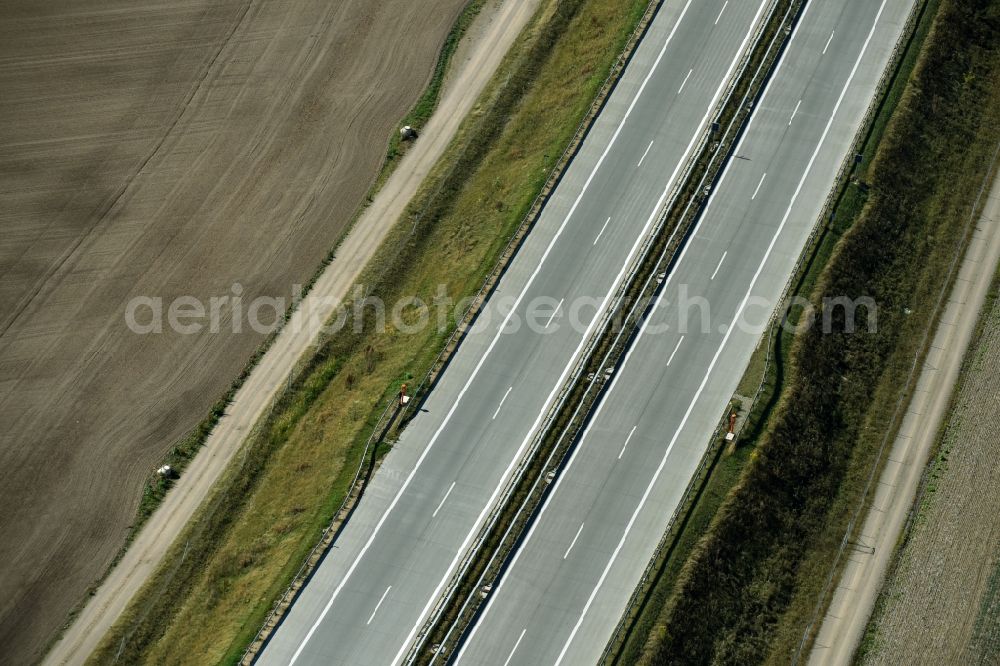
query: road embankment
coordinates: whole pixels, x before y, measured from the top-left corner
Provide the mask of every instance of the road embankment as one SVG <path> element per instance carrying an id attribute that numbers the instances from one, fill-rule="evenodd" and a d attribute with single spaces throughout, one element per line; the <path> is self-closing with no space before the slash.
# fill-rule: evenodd
<path id="1" fill-rule="evenodd" d="M 903 72 L 916 62 L 911 74 L 890 87 L 863 151 L 865 158 L 842 193 L 830 225 L 835 244 L 820 244 L 815 262 L 821 268 L 808 281 L 817 318 L 824 298 L 872 299 L 877 308 L 877 326 L 849 320 L 843 310 L 825 331 L 819 320 L 793 337 L 784 362 L 784 379 L 774 406 L 743 472 L 685 564 L 668 599 L 658 609 L 639 663 L 706 663 L 714 661 L 785 663 L 811 640 L 810 626 L 817 600 L 823 597 L 838 550 L 856 538 L 852 517 L 865 494 L 866 480 L 881 464 L 882 443 L 899 425 L 900 409 L 913 389 L 913 371 L 924 357 L 953 263 L 968 243 L 967 222 L 998 136 L 997 76 L 1000 66 L 994 3 L 976 0 L 943 0 L 917 34 L 927 34 L 922 51 L 904 56 Z"/>
<path id="2" fill-rule="evenodd" d="M 226 663 L 236 662 L 340 507 L 360 463 L 364 445 L 385 405 L 396 397 L 400 384 L 426 375 L 462 317 L 450 318 L 442 332 L 433 326 L 411 336 L 389 327 L 378 329 L 371 307 L 335 333 L 321 339 L 252 432 L 208 501 L 173 546 L 164 563 L 93 658 L 97 661 L 118 657 L 129 663 L 209 659 Z M 551 0 L 544 2 L 457 133 L 455 139 L 357 282 L 388 304 L 413 296 L 433 304 L 440 283 L 458 300 L 476 294 L 533 205 L 587 113 L 647 3 L 639 0 L 624 5 L 606 0 Z"/>

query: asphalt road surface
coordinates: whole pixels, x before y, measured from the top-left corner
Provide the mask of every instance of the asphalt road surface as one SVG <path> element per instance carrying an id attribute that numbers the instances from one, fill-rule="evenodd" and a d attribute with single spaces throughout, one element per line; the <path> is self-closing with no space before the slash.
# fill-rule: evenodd
<path id="1" fill-rule="evenodd" d="M 315 272 L 346 229 L 382 167 L 388 138 L 425 88 L 464 0 L 340 0 L 168 0 L 153 2 L 122 0 L 0 1 L 0 470 L 0 646 L 0 663 L 33 664 L 127 542 L 147 482 L 169 451 L 205 418 L 265 339 L 249 307 L 259 297 L 289 299 Z M 259 322 L 268 328 L 285 304 L 262 299 Z M 143 303 L 138 319 L 149 334 L 129 325 L 129 304 Z M 186 312 L 179 320 L 168 316 L 173 303 Z M 203 461 L 223 453 L 208 446 Z M 241 291 L 243 309 L 231 298 Z"/>
<path id="2" fill-rule="evenodd" d="M 814 225 L 910 11 L 913 0 L 830 0 L 809 3 L 779 68 L 757 106 L 750 125 L 683 254 L 652 313 L 525 540 L 455 660 L 462 665 L 584 664 L 597 662 L 701 458 Z"/>
<path id="3" fill-rule="evenodd" d="M 409 150 L 339 246 L 337 256 L 330 262 L 280 333 L 246 379 L 200 451 L 115 566 L 47 655 L 46 664 L 82 663 L 157 568 L 167 550 L 204 501 L 252 429 L 269 408 L 276 394 L 284 387 L 291 367 L 307 352 L 338 303 L 347 297 L 369 257 L 376 251 L 458 129 L 510 47 L 537 8 L 537 0 L 505 0 L 489 15 L 481 11 L 460 46 L 438 107 L 423 129 L 423 136 Z"/>
<path id="4" fill-rule="evenodd" d="M 425 410 L 412 421 L 376 475 L 351 520 L 262 653 L 259 664 L 389 664 L 401 659 L 491 508 L 568 373 L 643 240 L 725 88 L 764 13 L 766 0 L 742 2 L 675 0 L 663 6 L 602 113 L 528 239 L 511 264 L 472 332 L 468 335 L 426 403 Z M 536 325 L 524 325 L 527 313 Z"/>

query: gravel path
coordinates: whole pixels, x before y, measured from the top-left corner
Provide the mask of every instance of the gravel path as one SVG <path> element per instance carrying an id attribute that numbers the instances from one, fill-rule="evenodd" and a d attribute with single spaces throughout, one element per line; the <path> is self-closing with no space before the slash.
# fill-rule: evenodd
<path id="1" fill-rule="evenodd" d="M 809 658 L 810 665 L 849 664 L 865 630 L 899 536 L 910 511 L 929 454 L 947 410 L 962 363 L 1000 257 L 1000 175 L 994 183 L 931 346 L 912 399 L 881 476 L 857 546 L 850 548 L 848 559 Z M 979 569 L 973 579 L 989 573 L 991 565 L 975 559 L 982 545 L 969 542 L 988 540 L 998 523 L 986 521 L 969 507 L 958 510 L 963 501 L 983 502 L 985 493 L 993 503 L 993 518 L 1000 516 L 996 477 L 988 476 L 999 471 L 995 465 L 1000 439 L 984 436 L 995 424 L 995 418 L 981 418 L 980 430 L 971 432 L 961 448 L 970 460 L 988 459 L 994 462 L 993 470 L 980 469 L 981 478 L 975 479 L 974 463 L 954 463 L 969 476 L 955 475 L 955 488 L 939 489 L 940 503 L 966 517 L 963 527 L 986 531 L 971 538 L 957 525 L 940 525 L 941 537 L 950 548 L 931 548 L 926 555 L 938 564 L 918 571 L 911 584 L 916 589 L 945 593 L 931 577 L 935 571 L 940 576 L 965 576 L 968 569 Z M 911 611 L 917 615 L 898 619 L 910 636 L 894 644 L 898 647 L 909 641 L 910 646 L 945 645 L 950 639 L 928 630 L 931 622 L 941 622 L 957 632 L 957 614 L 974 613 L 958 595 L 975 593 L 956 587 L 946 604 L 958 604 L 947 613 L 929 608 Z M 886 663 L 956 663 L 948 659 L 924 661 L 925 653 L 915 648 L 912 654 L 920 659 L 906 660 L 890 649 L 883 653 Z M 976 398 L 987 401 L 996 411 L 999 375 L 994 372 Z M 943 568 L 951 557 L 958 566 Z M 995 531 L 990 547 L 995 548 L 997 543 Z"/>
<path id="2" fill-rule="evenodd" d="M 928 481 L 923 509 L 901 554 L 899 564 L 887 582 L 884 607 L 876 614 L 874 642 L 862 664 L 934 663 L 990 664 L 1000 659 L 1000 616 L 980 616 L 989 583 L 997 584 L 996 573 L 1000 560 L 1000 439 L 997 435 L 997 414 L 1000 409 L 1000 308 L 994 306 L 987 318 L 983 337 L 973 352 L 973 361 L 964 379 L 944 435 L 941 454 Z"/>
<path id="3" fill-rule="evenodd" d="M 537 0 L 509 0 L 495 4 L 477 20 L 475 45 L 463 47 L 437 112 L 422 130 L 420 137 L 338 249 L 337 258 L 329 265 L 299 309 L 245 383 L 206 444 L 117 565 L 46 659 L 46 663 L 79 663 L 91 651 L 159 562 L 164 552 L 200 504 L 285 379 L 294 362 L 307 351 L 336 298 L 345 295 L 369 256 L 373 253 L 443 151 L 510 46 L 537 6 Z M 445 34 L 424 24 L 429 17 L 448 25 L 465 1 L 435 0 L 440 7 L 436 11 L 422 3 L 401 3 L 393 0 L 381 3 L 400 11 L 396 28 L 405 29 L 406 38 L 387 32 L 377 40 L 380 45 L 391 44 L 393 51 L 407 45 L 420 46 L 420 42 L 438 33 L 438 44 Z M 373 59 L 380 76 L 410 59 L 392 52 L 391 57 Z M 137 477 L 143 477 L 160 454 L 165 440 L 156 439 L 161 446 L 134 468 Z M 275 206 L 288 198 L 280 188 L 266 189 Z M 236 372 L 220 373 L 218 390 L 206 397 L 215 398 Z M 106 567 L 106 559 L 89 567 L 89 581 Z M 116 512 L 121 521 L 130 518 L 135 507 L 130 505 Z M 311 193 L 304 193 L 305 212 L 314 214 Z M 135 495 L 137 484 L 130 485 L 127 493 L 117 492 L 118 499 Z M 68 604 L 78 599 L 83 587 L 77 586 L 68 597 Z M 200 418 L 207 410 L 210 400 L 191 412 Z M 276 265 L 266 261 L 261 270 L 276 271 Z M 330 244 L 317 243 L 316 252 L 324 253 Z M 240 243 L 231 252 L 244 252 L 247 246 Z M 342 62 L 330 67 L 352 69 Z M 381 152 L 385 142 L 381 138 L 376 146 Z M 259 240 L 273 242 L 266 233 Z M 110 554 L 117 546 L 117 540 L 112 540 Z M 367 7 L 369 0 L 357 0 Z M 276 247 L 287 250 L 282 241 Z"/>

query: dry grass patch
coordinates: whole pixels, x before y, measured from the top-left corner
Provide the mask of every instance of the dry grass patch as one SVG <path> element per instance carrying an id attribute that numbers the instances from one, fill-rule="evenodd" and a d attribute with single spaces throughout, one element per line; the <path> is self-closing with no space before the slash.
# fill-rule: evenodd
<path id="1" fill-rule="evenodd" d="M 825 295 L 872 296 L 880 307 L 877 331 L 846 332 L 843 321 L 835 321 L 833 334 L 821 334 L 818 326 L 792 340 L 787 352 L 778 354 L 788 374 L 756 452 L 684 566 L 670 597 L 660 607 L 639 663 L 788 663 L 813 613 L 835 553 L 863 489 L 885 431 L 896 428 L 892 415 L 915 358 L 922 358 L 924 334 L 934 323 L 941 281 L 964 242 L 965 223 L 998 136 L 1000 52 L 996 47 L 997 3 L 986 0 L 943 0 L 908 87 L 892 89 L 865 154 L 878 153 L 857 172 L 865 187 L 852 186 L 842 195 L 832 242 L 820 243 L 814 263 L 821 268 L 799 284 L 817 302 Z M 903 66 L 907 72 L 917 54 L 910 52 Z"/>
<path id="2" fill-rule="evenodd" d="M 359 335 L 347 329 L 324 341 L 233 464 L 210 503 L 179 540 L 164 565 L 91 661 L 109 662 L 120 649 L 124 663 L 234 663 L 341 502 L 378 413 L 402 383 L 425 374 L 456 322 L 451 320 L 443 331 L 431 327 L 411 336 L 390 328 L 376 332 L 366 320 Z M 431 304 L 441 283 L 456 299 L 476 292 L 544 183 L 548 173 L 574 133 L 646 5 L 646 0 L 547 0 L 518 44 L 403 219 L 361 277 L 368 292 L 391 304 L 404 296 L 416 296 Z"/>

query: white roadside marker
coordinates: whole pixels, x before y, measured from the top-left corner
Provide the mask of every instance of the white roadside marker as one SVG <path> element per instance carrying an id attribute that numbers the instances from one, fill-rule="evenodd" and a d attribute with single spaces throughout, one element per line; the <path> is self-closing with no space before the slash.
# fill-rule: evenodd
<path id="1" fill-rule="evenodd" d="M 723 5 L 713 25 L 717 25 L 729 3 L 729 0 L 726 0 L 726 1 Z"/>
<path id="2" fill-rule="evenodd" d="M 510 664 L 511 660 L 526 632 L 526 629 L 523 629 L 517 640 L 514 645 L 513 648 L 504 663 L 504 666 L 508 666 Z"/>
<path id="3" fill-rule="evenodd" d="M 752 200 L 756 200 L 755 199 L 758 194 L 765 179 L 767 174 L 766 175 L 766 171 L 762 176 L 751 198 Z"/>
<path id="4" fill-rule="evenodd" d="M 547 329 L 560 309 L 565 299 L 561 299 L 553 311 L 548 320 L 544 328 Z"/>
<path id="5" fill-rule="evenodd" d="M 832 31 L 830 36 L 823 49 L 822 54 L 825 55 L 829 47 L 832 42 L 835 32 L 836 31 Z"/>

